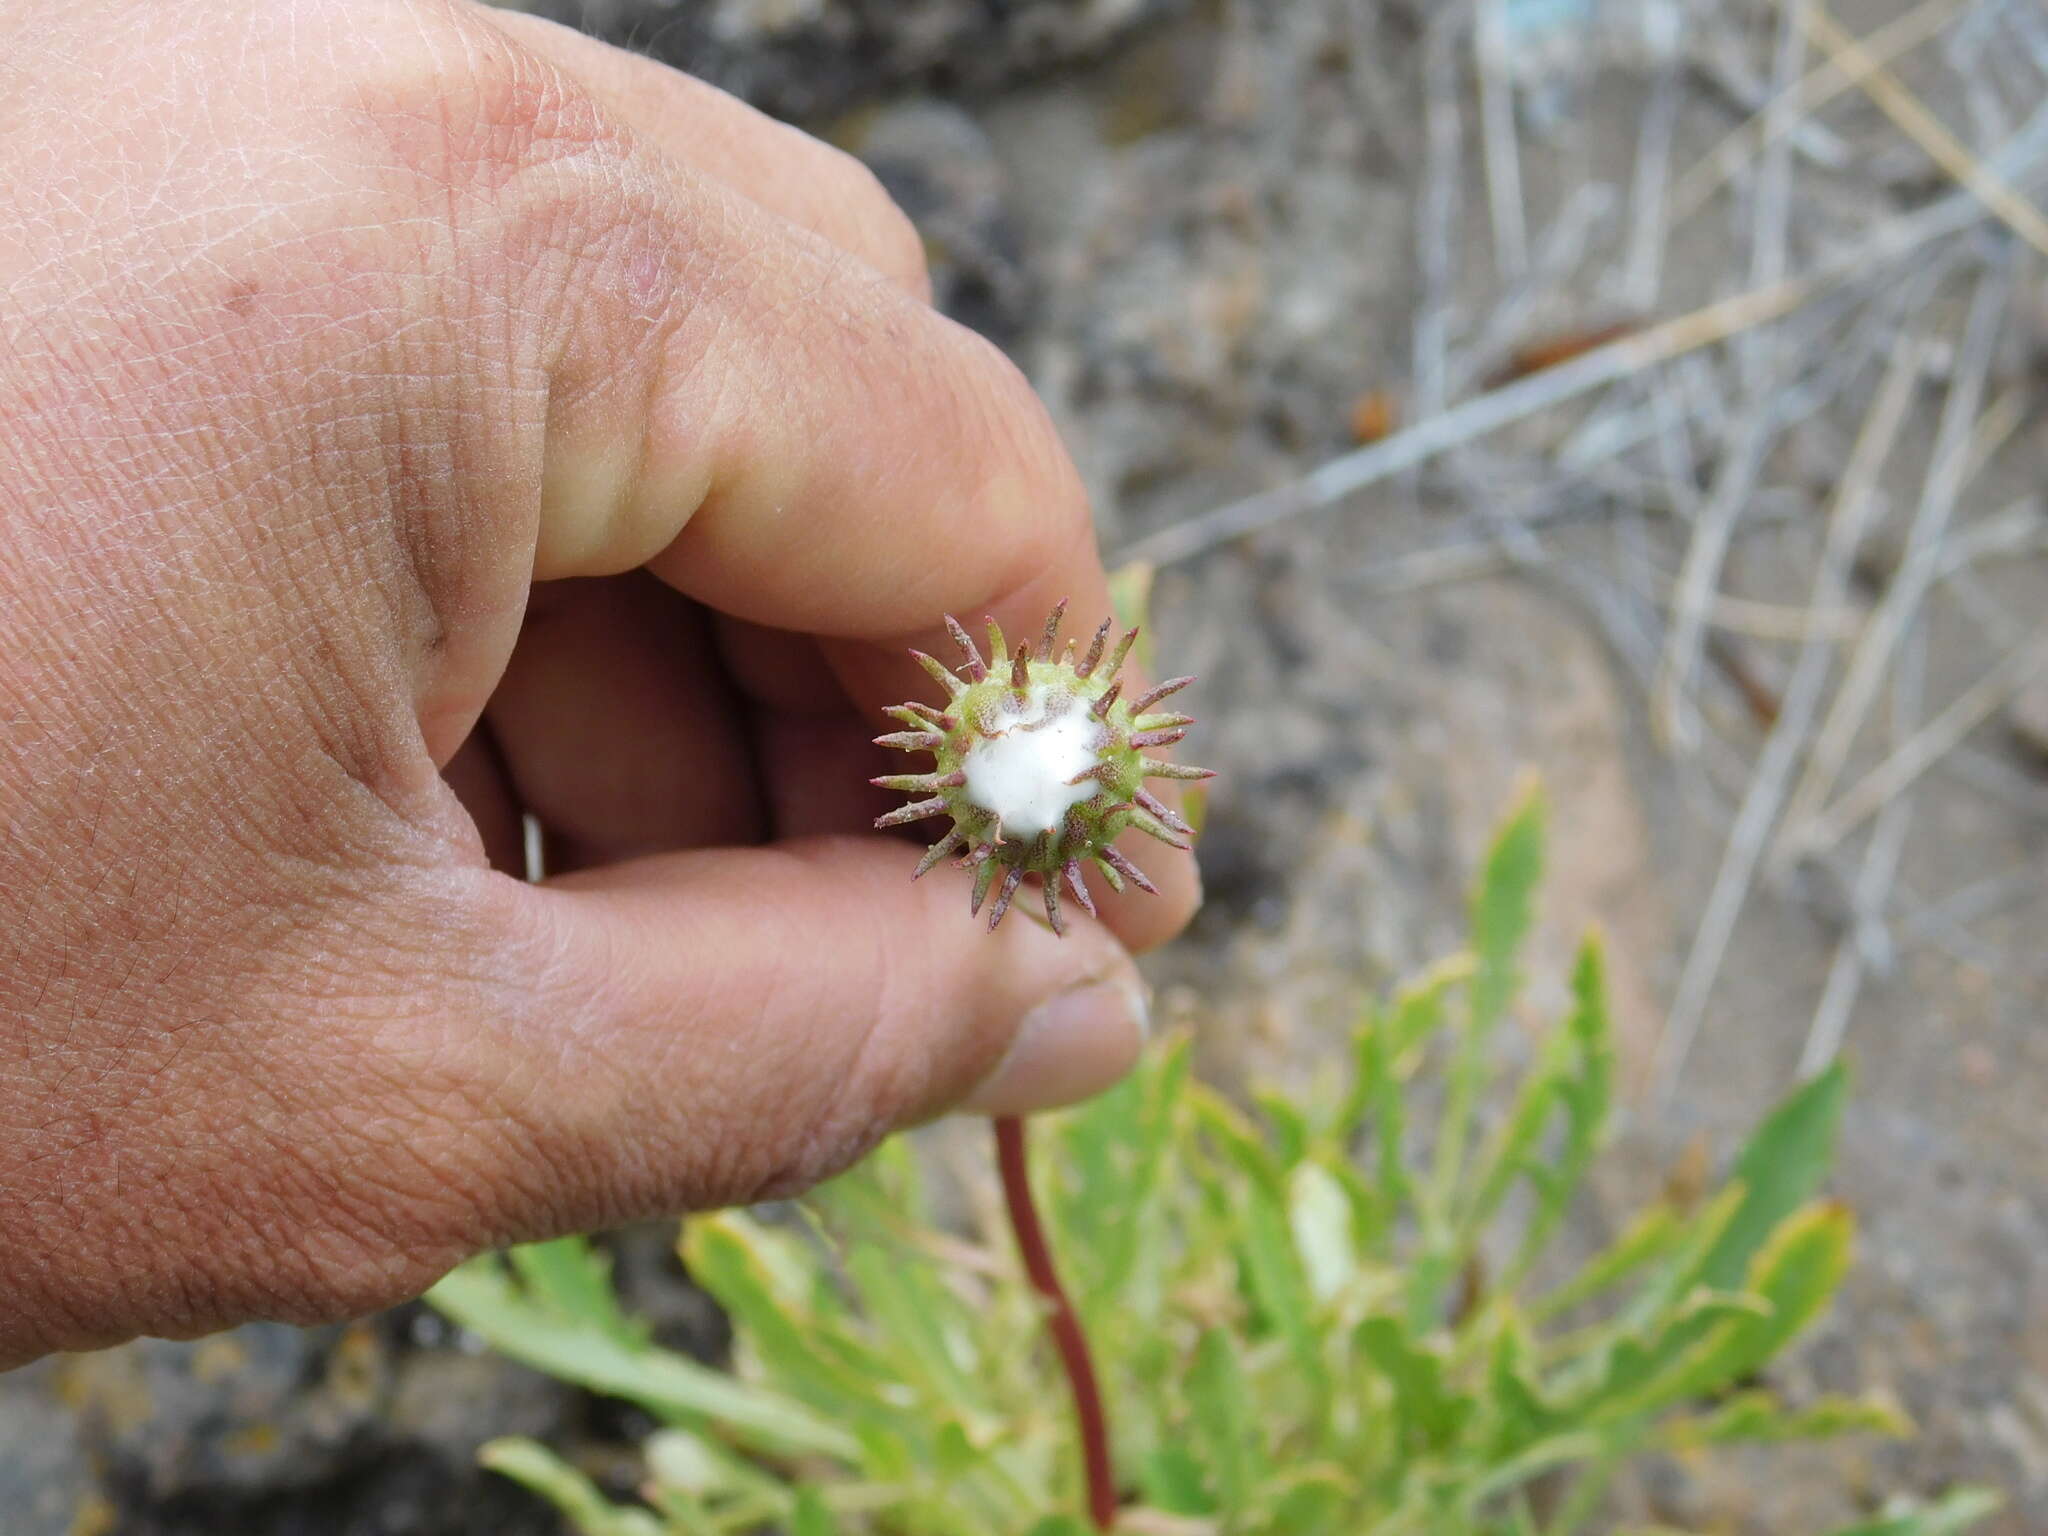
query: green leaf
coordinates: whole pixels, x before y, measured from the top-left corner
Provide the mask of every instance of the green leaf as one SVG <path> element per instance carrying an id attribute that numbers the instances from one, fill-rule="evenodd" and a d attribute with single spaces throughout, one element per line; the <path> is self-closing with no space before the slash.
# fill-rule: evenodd
<path id="1" fill-rule="evenodd" d="M 1930 1506 L 1909 1508 L 1885 1514 L 1876 1519 L 1840 1529 L 1833 1536 L 1957 1536 L 2003 1507 L 2003 1497 L 1990 1489 L 1965 1488 L 1952 1491 Z"/>
<path id="2" fill-rule="evenodd" d="M 1198 1082 L 1189 1088 L 1196 1121 L 1235 1167 L 1253 1183 L 1280 1197 L 1285 1187 L 1284 1171 L 1257 1127 L 1230 1102 Z"/>
<path id="3" fill-rule="evenodd" d="M 588 1536 L 663 1536 L 661 1523 L 647 1510 L 613 1505 L 587 1476 L 538 1443 L 521 1437 L 489 1441 L 479 1451 L 479 1463 L 545 1499 Z"/>
<path id="4" fill-rule="evenodd" d="M 1358 1038 L 1358 1079 L 1369 1095 L 1376 1147 L 1373 1190 L 1382 1215 L 1381 1228 L 1390 1227 L 1413 1196 L 1406 1165 L 1406 1112 L 1399 1079 L 1395 1076 L 1385 1034 L 1380 1029 L 1370 1029 Z"/>
<path id="5" fill-rule="evenodd" d="M 1451 990 L 1472 980 L 1476 970 L 1472 955 L 1458 954 L 1436 962 L 1414 980 L 1396 991 L 1385 1020 L 1384 1044 L 1390 1069 L 1396 1077 L 1406 1081 L 1417 1069 L 1422 1054 L 1450 1020 L 1448 1001 Z"/>
<path id="6" fill-rule="evenodd" d="M 1544 1399 L 1537 1380 L 1535 1348 L 1521 1319 L 1510 1312 L 1501 1322 L 1488 1358 L 1488 1409 L 1494 1421 L 1490 1438 L 1492 1456 L 1507 1458 L 1560 1427 L 1561 1416 Z"/>
<path id="7" fill-rule="evenodd" d="M 1583 1268 L 1543 1297 L 1530 1311 L 1538 1321 L 1552 1319 L 1611 1290 L 1638 1271 L 1671 1253 L 1683 1237 L 1687 1226 L 1674 1206 L 1659 1204 L 1637 1214 L 1609 1246 L 1594 1256 Z"/>
<path id="8" fill-rule="evenodd" d="M 1854 1222 L 1843 1206 L 1814 1205 L 1786 1219 L 1757 1255 L 1748 1278 L 1747 1294 L 1762 1306 L 1756 1310 L 1733 1308 L 1701 1331 L 1697 1317 L 1686 1317 L 1672 1330 L 1676 1336 L 1698 1338 L 1675 1353 L 1666 1348 L 1654 1373 L 1638 1386 L 1602 1406 L 1602 1417 L 1611 1418 L 1649 1412 L 1682 1400 L 1707 1394 L 1745 1378 L 1780 1352 L 1824 1310 L 1847 1270 Z"/>
<path id="9" fill-rule="evenodd" d="M 980 1461 L 980 1455 L 964 1427 L 957 1421 L 947 1421 L 939 1426 L 935 1441 L 934 1464 L 941 1478 L 949 1481 L 968 1473 Z"/>
<path id="10" fill-rule="evenodd" d="M 1287 1342 L 1303 1380 L 1321 1402 L 1327 1398 L 1329 1385 L 1314 1314 L 1314 1302 L 1297 1253 L 1281 1199 L 1261 1183 L 1251 1183 L 1242 1192 L 1242 1226 L 1237 1246 L 1252 1297 L 1263 1320 Z"/>
<path id="11" fill-rule="evenodd" d="M 1471 987 L 1471 1024 L 1467 1053 L 1483 1051 L 1492 1027 L 1503 1014 L 1519 986 L 1518 958 L 1532 922 L 1533 898 L 1543 865 L 1545 806 L 1534 785 L 1524 788 L 1492 846 L 1471 905 L 1472 947 L 1477 964 Z"/>
<path id="12" fill-rule="evenodd" d="M 1471 957 L 1461 954 L 1439 962 L 1399 989 L 1386 1009 L 1367 1007 L 1353 1033 L 1353 1073 L 1350 1087 L 1333 1120 L 1340 1139 L 1347 1143 L 1360 1133 L 1381 1102 L 1382 1077 L 1403 1083 L 1415 1070 L 1421 1053 L 1448 1020 L 1447 995 L 1450 989 L 1468 979 L 1473 971 Z"/>
<path id="13" fill-rule="evenodd" d="M 759 1450 L 775 1453 L 815 1454 L 851 1461 L 858 1453 L 858 1444 L 848 1433 L 799 1403 L 668 1351 L 624 1345 L 601 1328 L 537 1308 L 522 1298 L 498 1263 L 488 1257 L 456 1268 L 427 1294 L 436 1308 L 510 1358 L 602 1394 L 633 1401 L 659 1417 L 712 1421 Z"/>
<path id="14" fill-rule="evenodd" d="M 1448 1220 L 1457 1202 L 1473 1117 L 1494 1067 L 1493 1032 L 1519 987 L 1519 954 L 1532 922 L 1533 898 L 1543 862 L 1544 806 L 1533 785 L 1525 789 L 1493 843 L 1471 904 L 1472 947 L 1475 967 L 1469 988 L 1466 1021 L 1448 1069 L 1443 1113 L 1438 1125 L 1428 1208 L 1437 1220 Z"/>
<path id="15" fill-rule="evenodd" d="M 1215 1513 L 1218 1507 L 1213 1498 L 1201 1463 L 1185 1445 L 1178 1442 L 1170 1442 L 1154 1448 L 1139 1464 L 1139 1483 L 1146 1503 L 1170 1514 L 1196 1516 Z"/>
<path id="16" fill-rule="evenodd" d="M 1881 1398 L 1826 1395 L 1796 1409 L 1788 1407 L 1772 1392 L 1760 1390 L 1738 1393 L 1707 1414 L 1677 1418 L 1661 1426 L 1660 1443 L 1671 1450 L 1698 1450 L 1713 1446 L 1741 1443 L 1770 1443 L 1831 1438 L 1846 1434 L 1870 1433 L 1898 1439 L 1910 1434 L 1913 1426 L 1895 1404 Z"/>
<path id="17" fill-rule="evenodd" d="M 1847 1068 L 1838 1062 L 1788 1095 L 1757 1129 L 1738 1157 L 1731 1176 L 1745 1188 L 1745 1199 L 1692 1279 L 1715 1288 L 1738 1285 L 1755 1252 L 1786 1217 L 1815 1195 L 1830 1165 L 1847 1089 Z"/>
<path id="18" fill-rule="evenodd" d="M 1259 1434 L 1252 1416 L 1252 1397 L 1237 1355 L 1238 1343 L 1223 1331 L 1211 1329 L 1202 1335 L 1187 1377 L 1187 1391 L 1193 1422 L 1190 1426 L 1200 1457 L 1212 1474 L 1219 1507 L 1226 1511 L 1244 1508 L 1254 1485 Z"/>
<path id="19" fill-rule="evenodd" d="M 1454 1440 L 1475 1408 L 1474 1400 L 1468 1395 L 1454 1391 L 1447 1385 L 1443 1358 L 1437 1351 L 1414 1343 L 1396 1320 L 1385 1316 L 1366 1319 L 1355 1331 L 1360 1350 L 1392 1385 L 1396 1397 L 1395 1417 L 1403 1440 L 1430 1451 L 1441 1451 Z"/>
<path id="20" fill-rule="evenodd" d="M 1305 1156 L 1312 1136 L 1312 1130 L 1305 1112 L 1284 1095 L 1270 1088 L 1253 1091 L 1252 1097 L 1266 1123 L 1274 1155 L 1281 1168 L 1290 1170 Z"/>
<path id="21" fill-rule="evenodd" d="M 1610 1442 L 1604 1435 L 1590 1430 L 1575 1429 L 1533 1442 L 1490 1466 L 1477 1468 L 1468 1486 L 1461 1493 L 1466 1518 L 1474 1517 L 1485 1505 L 1545 1475 L 1576 1464 L 1596 1461 L 1608 1452 Z"/>
<path id="22" fill-rule="evenodd" d="M 1554 1034 L 1543 1057 L 1525 1079 L 1514 1103 L 1475 1169 L 1469 1195 L 1458 1203 L 1466 1207 L 1458 1217 L 1462 1239 L 1469 1245 L 1481 1226 L 1495 1214 L 1518 1177 L 1531 1169 L 1532 1156 L 1560 1100 L 1561 1079 L 1569 1064 L 1569 1055 L 1575 1048 L 1567 1036 Z"/>
<path id="23" fill-rule="evenodd" d="M 1150 1254 L 1154 1271 L 1166 1247 L 1165 1210 L 1160 1188 L 1175 1160 L 1193 1054 L 1193 1039 L 1183 1035 L 1155 1050 L 1122 1087 L 1061 1120 L 1062 1134 L 1070 1121 L 1076 1134 L 1099 1118 L 1128 1126 L 1133 1149 L 1119 1186 L 1104 1195 L 1110 1203 L 1092 1254 L 1083 1248 L 1075 1257 L 1090 1260 L 1093 1274 L 1086 1291 L 1126 1316 L 1134 1314 L 1148 1323 L 1157 1318 L 1164 1294 L 1155 1274 L 1141 1275 L 1141 1256 Z"/>
<path id="24" fill-rule="evenodd" d="M 985 1380 L 973 1373 L 970 1320 L 955 1296 L 933 1282 L 923 1259 L 873 1243 L 853 1247 L 845 1256 L 846 1273 L 858 1289 L 861 1308 L 893 1346 L 890 1357 L 905 1366 L 903 1374 L 916 1382 L 933 1402 L 951 1403 L 955 1409 L 986 1413 Z"/>
<path id="25" fill-rule="evenodd" d="M 849 1426 L 861 1445 L 861 1471 L 875 1481 L 907 1483 L 921 1474 L 921 1470 L 912 1449 L 897 1431 L 896 1426 L 870 1420 L 857 1422 Z"/>
<path id="26" fill-rule="evenodd" d="M 1730 1319 L 1756 1319 L 1769 1316 L 1769 1304 L 1745 1292 L 1715 1291 L 1701 1286 L 1671 1306 L 1658 1310 L 1643 1331 L 1609 1331 L 1600 1347 L 1579 1360 L 1575 1369 L 1560 1376 L 1569 1411 L 1579 1422 L 1607 1424 L 1645 1409 L 1644 1395 L 1662 1382 L 1680 1358 L 1717 1324 Z"/>
<path id="27" fill-rule="evenodd" d="M 1304 1470 L 1274 1505 L 1267 1527 L 1280 1536 L 1347 1536 L 1354 1527 L 1348 1523 L 1347 1512 L 1356 1508 L 1360 1490 L 1339 1469 L 1323 1467 Z"/>
<path id="28" fill-rule="evenodd" d="M 1672 1310 L 1682 1305 L 1689 1294 L 1703 1288 L 1700 1278 L 1708 1257 L 1722 1244 L 1730 1225 L 1749 1203 L 1748 1188 L 1739 1182 L 1727 1186 L 1684 1221 L 1680 1239 L 1661 1271 L 1652 1276 L 1628 1311 L 1629 1326 L 1642 1333 L 1665 1322 Z"/>
<path id="29" fill-rule="evenodd" d="M 828 1506 L 814 1489 L 806 1487 L 798 1490 L 796 1501 L 790 1524 L 790 1536 L 835 1536 L 836 1526 Z"/>
<path id="30" fill-rule="evenodd" d="M 1548 1164 L 1535 1170 L 1538 1200 L 1505 1283 L 1517 1287 L 1543 1253 L 1607 1138 L 1612 1112 L 1616 1066 L 1602 950 L 1597 938 L 1589 936 L 1581 946 L 1572 981 L 1574 1007 L 1560 1037 L 1567 1043 L 1555 1084 L 1565 1115 L 1564 1139 Z"/>
<path id="31" fill-rule="evenodd" d="M 1062 1514 L 1045 1517 L 1030 1527 L 1027 1536 L 1094 1536 L 1093 1530 L 1083 1520 L 1075 1516 Z"/>
<path id="32" fill-rule="evenodd" d="M 823 1412 L 846 1419 L 887 1417 L 893 1373 L 888 1362 L 859 1335 L 844 1329 L 823 1336 L 797 1312 L 784 1258 L 778 1257 L 775 1240 L 787 1234 L 769 1234 L 742 1213 L 724 1212 L 694 1218 L 685 1225 L 680 1249 L 689 1272 L 732 1316 L 748 1346 L 758 1355 L 779 1387 Z"/>
<path id="33" fill-rule="evenodd" d="M 611 1283 L 609 1262 L 584 1237 L 567 1237 L 556 1240 L 524 1245 L 509 1250 L 506 1257 L 531 1296 L 546 1301 L 571 1318 L 597 1326 L 623 1344 L 634 1347 L 646 1339 L 647 1329 L 628 1320 L 620 1309 Z"/>

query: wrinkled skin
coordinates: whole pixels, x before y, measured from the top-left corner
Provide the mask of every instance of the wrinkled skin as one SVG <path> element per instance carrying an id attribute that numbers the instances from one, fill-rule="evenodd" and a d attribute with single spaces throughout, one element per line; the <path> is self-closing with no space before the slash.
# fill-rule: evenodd
<path id="1" fill-rule="evenodd" d="M 533 19 L 431 0 L 132 1 L 0 8 L 0 967 L 0 1365 L 144 1332 L 185 1335 L 252 1318 L 338 1319 L 409 1296 L 481 1247 L 803 1187 L 898 1127 L 960 1104 L 1014 1111 L 1094 1092 L 1125 1070 L 1139 1039 L 1129 954 L 1171 936 L 1195 904 L 1192 865 L 1160 871 L 1165 895 L 1113 904 L 1061 944 L 1030 921 L 983 935 L 951 870 L 909 884 L 913 848 L 860 830 L 894 799 L 867 788 L 881 706 L 920 690 L 902 645 L 938 646 L 947 609 L 1027 625 L 1063 595 L 1079 616 L 1109 611 L 1085 502 L 1030 390 L 992 349 L 929 310 L 917 236 L 857 164 L 693 81 Z M 548 828 L 555 878 L 538 887 L 514 879 L 522 808 Z"/>

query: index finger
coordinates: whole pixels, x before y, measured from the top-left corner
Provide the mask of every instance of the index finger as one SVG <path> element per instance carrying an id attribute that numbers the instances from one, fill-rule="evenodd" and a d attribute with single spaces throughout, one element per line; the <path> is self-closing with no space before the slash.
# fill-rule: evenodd
<path id="1" fill-rule="evenodd" d="M 1060 598 L 1091 627 L 1111 606 L 1084 489 L 1044 409 L 1021 373 L 988 342 L 924 306 L 866 266 L 661 155 L 630 152 L 625 175 L 616 167 L 607 185 L 630 189 L 630 206 L 591 207 L 583 217 L 601 231 L 556 321 L 535 576 L 600 575 L 642 564 L 687 595 L 737 619 L 823 638 L 850 697 L 873 711 L 921 694 L 901 647 L 938 641 L 944 614 L 992 615 L 1014 631 L 1033 633 Z M 1106 919 L 1133 945 L 1155 944 L 1180 927 L 1196 901 L 1188 860 L 1153 860 L 1160 899 L 1135 912 L 1115 904 Z"/>

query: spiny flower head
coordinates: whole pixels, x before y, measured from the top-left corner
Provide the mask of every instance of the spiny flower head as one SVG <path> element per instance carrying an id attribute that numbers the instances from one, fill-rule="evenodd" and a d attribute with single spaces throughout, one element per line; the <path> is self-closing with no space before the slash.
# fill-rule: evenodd
<path id="1" fill-rule="evenodd" d="M 1112 842 L 1130 826 L 1185 852 L 1193 829 L 1144 787 L 1147 779 L 1203 780 L 1214 772 L 1146 757 L 1145 751 L 1181 740 L 1193 718 L 1155 708 L 1194 679 L 1177 677 L 1126 700 L 1119 674 L 1140 631 L 1132 627 L 1109 649 L 1114 622 L 1105 619 L 1079 660 L 1072 640 L 1061 655 L 1056 649 L 1065 601 L 1051 612 L 1035 652 L 1028 639 L 1011 650 L 994 619 L 987 620 L 991 661 L 985 661 L 967 631 L 949 614 L 945 622 L 963 657 L 957 673 L 923 651 L 910 653 L 948 693 L 943 710 L 913 701 L 887 711 L 908 729 L 876 738 L 878 745 L 935 756 L 931 772 L 875 778 L 875 785 L 922 797 L 876 821 L 878 829 L 946 816 L 952 828 L 926 851 L 912 878 L 920 878 L 950 854 L 975 874 L 970 910 L 977 914 L 995 887 L 989 928 L 999 925 L 1025 875 L 1039 876 L 1048 923 L 1062 935 L 1061 881 L 1092 917 L 1096 911 L 1082 871 L 1091 860 L 1114 891 L 1128 881 L 1151 893 L 1156 887 Z"/>

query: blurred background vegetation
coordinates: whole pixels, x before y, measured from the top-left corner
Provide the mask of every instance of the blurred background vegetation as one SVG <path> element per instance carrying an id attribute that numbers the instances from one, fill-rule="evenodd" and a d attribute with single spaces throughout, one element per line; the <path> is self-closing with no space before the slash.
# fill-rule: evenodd
<path id="1" fill-rule="evenodd" d="M 1857 1217 L 1860 1253 L 1836 1306 L 1767 1380 L 1794 1402 L 1881 1393 L 1913 1417 L 1919 1436 L 1631 1463 L 1607 1490 L 1616 1519 L 1778 1535 L 1867 1517 L 1886 1494 L 1977 1481 L 2007 1493 L 1999 1536 L 2048 1527 L 2048 757 L 2048 430 L 2039 407 L 2048 370 L 2048 12 L 2025 0 L 537 0 L 536 8 L 697 71 L 863 156 L 924 230 L 942 304 L 1008 348 L 1039 383 L 1094 491 L 1107 552 L 1150 561 L 1159 652 L 1202 678 L 1195 757 L 1221 769 L 1203 842 L 1209 901 L 1189 938 L 1154 963 L 1168 1022 L 1190 1033 L 1198 1074 L 1238 1100 L 1255 1081 L 1304 1094 L 1320 1065 L 1347 1056 L 1361 1001 L 1465 942 L 1467 882 L 1525 766 L 1550 786 L 1550 880 L 1529 941 L 1527 1000 L 1490 1039 L 1490 1060 L 1520 1068 L 1568 1005 L 1573 951 L 1587 922 L 1606 928 L 1618 1154 L 1595 1166 L 1559 1242 L 1583 1257 L 1658 1200 L 1696 1207 L 1765 1109 L 1845 1053 L 1856 1064 L 1830 1189 Z M 0 1377 L 0 1528 L 31 1533 L 550 1532 L 544 1504 L 473 1462 L 487 1440 L 537 1436 L 616 1496 L 638 1486 L 648 1413 L 503 1361 L 423 1307 L 339 1330 L 248 1329 L 193 1344 L 146 1343 Z M 609 1240 L 625 1304 L 665 1346 L 723 1360 L 728 1324 L 652 1230 Z M 979 1165 L 976 1134 L 945 1159 Z"/>

